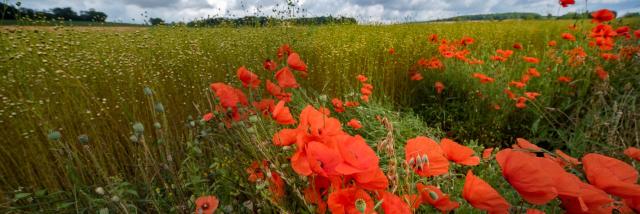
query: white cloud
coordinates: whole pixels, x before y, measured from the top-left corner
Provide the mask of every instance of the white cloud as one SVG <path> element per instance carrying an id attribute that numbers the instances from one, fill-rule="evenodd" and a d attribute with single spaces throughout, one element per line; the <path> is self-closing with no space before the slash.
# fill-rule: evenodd
<path id="1" fill-rule="evenodd" d="M 305 13 L 297 13 L 298 16 L 321 16 L 326 15 L 355 17 L 362 22 L 398 22 L 407 20 L 429 20 L 461 15 L 503 12 L 536 12 L 542 14 L 550 13 L 556 15 L 560 15 L 567 12 L 591 10 L 606 8 L 617 10 L 622 14 L 632 11 L 637 11 L 640 7 L 640 0 L 590 0 L 586 9 L 584 1 L 576 1 L 578 4 L 562 9 L 558 4 L 558 0 L 297 0 L 298 6 L 304 9 Z M 286 0 L 64 0 L 23 0 L 22 6 L 41 10 L 57 7 L 73 7 L 76 11 L 87 10 L 91 8 L 105 12 L 109 15 L 108 21 L 140 22 L 149 17 L 160 17 L 168 21 L 186 21 L 209 16 L 217 16 L 238 17 L 249 15 L 281 16 L 279 12 L 286 10 Z"/>

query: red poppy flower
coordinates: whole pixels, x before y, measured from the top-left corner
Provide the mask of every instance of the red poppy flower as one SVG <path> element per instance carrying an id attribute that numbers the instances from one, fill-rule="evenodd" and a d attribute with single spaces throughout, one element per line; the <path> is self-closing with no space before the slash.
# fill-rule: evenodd
<path id="1" fill-rule="evenodd" d="M 480 161 L 480 157 L 474 156 L 474 152 L 471 148 L 461 145 L 454 141 L 446 138 L 442 138 L 440 142 L 440 146 L 446 158 L 454 162 L 462 165 L 473 166 L 478 165 Z"/>
<path id="2" fill-rule="evenodd" d="M 273 196 L 274 200 L 279 201 L 285 196 L 285 185 L 284 180 L 283 180 L 278 172 L 272 171 L 271 176 L 269 180 L 269 190 Z"/>
<path id="3" fill-rule="evenodd" d="M 331 213 L 342 214 L 365 214 L 374 213 L 374 204 L 373 200 L 367 192 L 361 189 L 353 187 L 332 192 L 329 196 L 327 203 Z"/>
<path id="4" fill-rule="evenodd" d="M 301 60 L 299 55 L 296 53 L 292 53 L 288 56 L 287 61 L 288 65 L 293 69 L 298 71 L 305 72 L 307 71 L 307 65 Z"/>
<path id="5" fill-rule="evenodd" d="M 343 103 L 343 101 L 337 98 L 333 98 L 335 99 L 331 99 L 333 100 L 331 101 L 335 111 L 339 113 L 343 112 L 345 111 Z"/>
<path id="6" fill-rule="evenodd" d="M 582 163 L 577 159 L 565 153 L 560 150 L 555 150 L 555 154 L 559 157 L 559 159 L 563 161 L 561 162 L 568 163 L 574 165 L 578 165 Z"/>
<path id="7" fill-rule="evenodd" d="M 411 75 L 410 79 L 413 81 L 419 81 L 423 79 L 423 76 L 421 75 L 422 74 L 417 72 L 415 73 L 412 75 Z"/>
<path id="8" fill-rule="evenodd" d="M 548 42 L 548 46 L 553 47 L 555 47 L 557 44 L 558 43 L 554 40 Z"/>
<path id="9" fill-rule="evenodd" d="M 398 196 L 394 195 L 393 193 L 387 192 L 386 191 L 382 193 L 382 197 L 380 198 L 382 202 L 382 208 L 385 214 L 410 214 L 412 213 L 410 207 L 405 203 L 403 199 Z"/>
<path id="10" fill-rule="evenodd" d="M 525 97 L 518 97 L 516 101 L 515 107 L 516 106 L 518 108 L 522 109 L 526 108 L 526 104 L 527 98 Z"/>
<path id="11" fill-rule="evenodd" d="M 340 153 L 344 161 L 336 166 L 336 171 L 342 174 L 347 175 L 369 171 L 375 170 L 378 166 L 379 160 L 377 155 L 365 141 L 361 136 L 357 135 L 353 137 L 349 135 L 343 135 L 335 139 L 338 141 L 337 146 Z"/>
<path id="12" fill-rule="evenodd" d="M 237 104 L 241 104 L 245 106 L 249 104 L 245 94 L 240 90 L 228 85 L 224 83 L 212 83 L 210 87 L 218 98 L 220 99 L 220 103 L 223 108 L 237 108 Z"/>
<path id="13" fill-rule="evenodd" d="M 562 38 L 569 41 L 576 41 L 576 40 L 575 36 L 571 35 L 573 34 L 567 33 L 562 33 Z"/>
<path id="14" fill-rule="evenodd" d="M 541 76 L 539 72 L 538 72 L 536 68 L 530 68 L 527 70 L 527 74 L 528 74 L 534 77 L 539 77 Z"/>
<path id="15" fill-rule="evenodd" d="M 617 60 L 619 59 L 619 55 L 610 53 L 601 53 L 601 57 L 605 60 L 609 61 L 610 60 Z"/>
<path id="16" fill-rule="evenodd" d="M 482 159 L 487 160 L 491 158 L 492 153 L 494 149 L 495 148 L 492 147 L 484 149 L 482 155 Z"/>
<path id="17" fill-rule="evenodd" d="M 282 69 L 277 72 L 276 71 L 275 77 L 278 82 L 278 85 L 282 88 L 295 88 L 299 87 L 294 75 L 293 74 L 288 68 L 289 67 L 283 67 Z"/>
<path id="18" fill-rule="evenodd" d="M 542 94 L 535 92 L 525 92 L 525 96 L 530 100 L 534 100 L 539 96 Z"/>
<path id="19" fill-rule="evenodd" d="M 580 188 L 580 197 L 564 196 L 558 196 L 562 203 L 562 206 L 565 210 L 567 214 L 586 214 L 590 213 L 594 214 L 605 213 L 612 213 L 613 209 L 613 201 L 608 194 L 601 190 L 589 184 L 583 182 L 579 182 L 578 184 Z"/>
<path id="20" fill-rule="evenodd" d="M 206 113 L 208 114 L 203 115 L 202 120 L 206 122 L 210 121 L 212 118 L 213 120 L 214 114 L 210 112 L 211 113 Z"/>
<path id="21" fill-rule="evenodd" d="M 547 175 L 551 177 L 554 182 L 554 186 L 556 189 L 559 196 L 580 197 L 580 188 L 579 184 L 582 182 L 578 177 L 573 174 L 566 172 L 563 167 L 553 160 L 548 158 L 542 158 L 534 157 L 538 162 L 539 166 L 545 166 L 544 170 L 546 171 Z"/>
<path id="22" fill-rule="evenodd" d="M 202 214 L 213 214 L 217 209 L 219 204 L 219 200 L 214 196 L 201 196 L 196 200 L 195 205 L 196 203 L 196 208 L 195 213 Z"/>
<path id="23" fill-rule="evenodd" d="M 635 31 L 634 30 L 634 34 L 636 38 L 640 38 L 640 29 L 639 29 Z"/>
<path id="24" fill-rule="evenodd" d="M 478 209 L 484 210 L 490 213 L 509 213 L 510 204 L 493 188 L 487 183 L 479 177 L 475 176 L 471 170 L 468 170 L 462 192 L 462 197 L 474 207 Z"/>
<path id="25" fill-rule="evenodd" d="M 445 87 L 444 84 L 438 81 L 436 81 L 434 85 L 434 87 L 437 93 L 440 94 L 441 94 Z"/>
<path id="26" fill-rule="evenodd" d="M 341 174 L 335 169 L 344 161 L 341 156 L 339 150 L 336 145 L 327 144 L 316 141 L 312 141 L 306 144 L 306 148 L 302 149 L 298 149 L 299 153 L 305 153 L 300 155 L 298 160 L 297 158 L 295 163 L 293 157 L 291 158 L 292 166 L 297 165 L 299 169 L 305 169 L 301 167 L 309 166 L 311 172 L 323 177 L 335 176 Z M 304 170 L 300 170 L 300 172 L 309 172 Z M 295 158 L 295 156 L 298 152 L 293 154 Z M 305 175 L 300 173 L 298 174 Z"/>
<path id="27" fill-rule="evenodd" d="M 489 83 L 494 82 L 494 79 L 487 76 L 483 74 L 479 73 L 475 73 L 474 72 L 473 77 L 479 79 L 481 83 Z"/>
<path id="28" fill-rule="evenodd" d="M 459 203 L 455 201 L 450 200 L 450 197 L 442 192 L 439 188 L 429 185 L 428 186 L 421 183 L 417 183 L 416 188 L 418 189 L 418 193 L 420 193 L 420 197 L 423 203 L 427 203 L 433 206 L 439 210 L 443 213 L 447 213 L 459 207 Z"/>
<path id="29" fill-rule="evenodd" d="M 248 181 L 251 182 L 256 182 L 256 181 L 264 179 L 264 174 L 261 167 L 263 166 L 266 166 L 266 161 L 261 161 L 263 162 L 257 161 L 253 161 L 251 165 L 247 168 L 244 170 L 249 174 Z"/>
<path id="30" fill-rule="evenodd" d="M 533 57 L 522 56 L 524 57 L 522 57 L 524 61 L 530 63 L 537 64 L 541 61 L 537 58 Z"/>
<path id="31" fill-rule="evenodd" d="M 259 86 L 260 82 L 260 81 L 257 75 L 248 70 L 243 66 L 237 70 L 237 76 L 240 81 L 241 79 L 242 84 L 244 87 L 248 87 L 255 88 Z"/>
<path id="32" fill-rule="evenodd" d="M 297 140 L 297 136 L 299 133 L 299 131 L 295 129 L 282 129 L 273 136 L 272 142 L 277 146 L 288 146 L 296 142 Z"/>
<path id="33" fill-rule="evenodd" d="M 357 120 L 356 119 L 352 119 L 346 124 L 349 126 L 353 128 L 354 129 L 358 129 L 362 128 L 362 127 L 361 123 Z"/>
<path id="34" fill-rule="evenodd" d="M 516 96 L 510 89 L 506 88 L 503 91 L 507 96 L 509 99 L 515 99 L 516 97 Z"/>
<path id="35" fill-rule="evenodd" d="M 313 184 L 309 184 L 307 188 L 304 189 L 304 197 L 306 201 L 317 206 L 316 213 L 323 214 L 326 212 L 327 204 L 323 199 L 323 195 L 325 195 L 328 188 L 330 184 L 328 180 L 324 178 L 320 177 L 310 177 L 311 183 Z"/>
<path id="36" fill-rule="evenodd" d="M 285 102 L 282 100 L 278 102 L 278 103 L 273 109 L 272 113 L 272 117 L 275 119 L 278 124 L 285 125 L 295 124 L 296 122 L 290 112 L 289 108 L 285 106 Z"/>
<path id="37" fill-rule="evenodd" d="M 631 198 L 640 197 L 640 185 L 636 184 L 638 177 L 638 173 L 633 166 L 629 165 L 622 161 L 613 158 L 598 154 L 591 153 L 586 155 L 582 158 L 583 166 L 588 182 L 610 194 L 625 198 Z"/>
<path id="38" fill-rule="evenodd" d="M 434 43 L 438 43 L 438 35 L 436 34 L 431 34 L 429 37 L 429 41 Z"/>
<path id="39" fill-rule="evenodd" d="M 275 106 L 275 101 L 272 99 L 263 99 L 257 102 L 253 102 L 253 105 L 262 115 L 267 116 L 272 112 Z"/>
<path id="40" fill-rule="evenodd" d="M 569 77 L 565 76 L 560 76 L 559 78 L 558 76 L 558 81 L 564 83 L 569 83 L 573 80 Z"/>
<path id="41" fill-rule="evenodd" d="M 405 149 L 405 155 L 406 163 L 413 168 L 418 175 L 425 177 L 441 175 L 447 173 L 449 168 L 449 163 L 444 154 L 440 146 L 433 140 L 426 137 L 420 136 L 409 140 L 408 139 Z"/>
<path id="42" fill-rule="evenodd" d="M 474 43 L 474 39 L 470 37 L 466 36 L 465 36 L 460 40 L 460 44 L 464 46 L 469 45 Z"/>
<path id="43" fill-rule="evenodd" d="M 506 49 L 508 50 L 497 49 L 499 50 L 496 50 L 496 53 L 505 58 L 509 58 L 513 53 L 513 51 L 511 50 Z"/>
<path id="44" fill-rule="evenodd" d="M 611 11 L 606 9 L 602 9 L 591 13 L 592 18 L 592 22 L 600 23 L 610 21 L 614 19 L 616 15 Z"/>
<path id="45" fill-rule="evenodd" d="M 289 45 L 288 44 L 284 44 L 278 49 L 277 53 L 278 59 L 283 59 L 281 58 L 285 55 L 290 55 L 292 51 Z"/>
<path id="46" fill-rule="evenodd" d="M 517 88 L 523 88 L 527 85 L 525 83 L 518 81 L 511 81 L 509 84 L 509 86 L 513 86 Z"/>
<path id="47" fill-rule="evenodd" d="M 522 44 L 518 43 L 515 43 L 513 46 L 514 49 L 522 50 L 523 48 Z"/>
<path id="48" fill-rule="evenodd" d="M 560 0 L 560 3 L 562 7 L 568 7 L 566 6 L 571 5 L 575 4 L 575 0 Z"/>
<path id="49" fill-rule="evenodd" d="M 346 103 L 345 101 L 345 106 L 348 107 L 356 107 L 360 106 L 360 103 L 355 101 L 347 101 Z"/>
<path id="50" fill-rule="evenodd" d="M 364 83 L 369 79 L 365 76 L 361 74 L 360 74 L 356 76 L 356 78 L 359 82 Z"/>
<path id="51" fill-rule="evenodd" d="M 271 71 L 275 71 L 277 67 L 277 66 L 276 62 L 273 61 L 269 59 L 266 59 L 263 64 L 263 67 L 267 70 Z"/>
<path id="52" fill-rule="evenodd" d="M 534 152 L 541 152 L 542 150 L 543 149 L 539 147 L 534 144 L 523 138 L 517 138 L 516 141 L 517 145 L 522 149 L 523 149 Z"/>
<path id="53" fill-rule="evenodd" d="M 392 46 L 392 48 L 390 48 L 388 52 L 389 52 L 390 55 L 394 55 L 395 54 L 395 50 Z"/>
<path id="54" fill-rule="evenodd" d="M 386 190 L 389 186 L 389 182 L 387 177 L 384 173 L 381 168 L 377 167 L 370 171 L 366 171 L 354 174 L 352 176 L 355 181 L 356 186 L 364 189 L 373 191 L 380 190 Z"/>
<path id="55" fill-rule="evenodd" d="M 526 201 L 532 204 L 539 205 L 545 204 L 555 198 L 558 194 L 554 181 L 545 171 L 543 167 L 539 163 L 538 159 L 530 153 L 517 151 L 510 149 L 505 149 L 497 153 L 496 158 L 501 168 L 504 177 L 511 185 L 522 197 Z"/>
<path id="56" fill-rule="evenodd" d="M 600 79 L 604 81 L 605 80 L 607 79 L 608 75 L 608 74 L 602 67 L 598 66 L 597 66 L 595 70 L 597 75 Z"/>
<path id="57" fill-rule="evenodd" d="M 624 154 L 629 157 L 638 161 L 640 161 L 640 149 L 639 149 L 635 147 L 628 147 L 628 148 L 624 150 Z"/>

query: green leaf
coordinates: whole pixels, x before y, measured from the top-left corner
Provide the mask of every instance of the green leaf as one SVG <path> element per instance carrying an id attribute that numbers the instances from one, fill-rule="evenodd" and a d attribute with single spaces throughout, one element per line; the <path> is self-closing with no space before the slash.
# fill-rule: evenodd
<path id="1" fill-rule="evenodd" d="M 16 195 L 15 195 L 13 200 L 16 201 L 27 198 L 28 197 L 32 195 L 31 193 L 16 193 Z"/>

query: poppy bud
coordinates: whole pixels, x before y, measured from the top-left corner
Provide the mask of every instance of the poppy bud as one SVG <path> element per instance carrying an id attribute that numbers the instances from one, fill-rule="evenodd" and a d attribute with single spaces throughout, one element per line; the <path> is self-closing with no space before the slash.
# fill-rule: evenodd
<path id="1" fill-rule="evenodd" d="M 415 159 L 413 158 L 411 158 L 408 163 L 409 166 L 413 166 L 415 163 Z"/>
<path id="2" fill-rule="evenodd" d="M 366 202 L 362 199 L 358 198 L 355 202 L 355 206 L 358 210 L 361 213 L 365 213 L 366 209 Z"/>
<path id="3" fill-rule="evenodd" d="M 160 129 L 161 128 L 161 124 L 159 122 L 155 122 L 154 125 L 154 126 L 156 129 Z"/>
<path id="4" fill-rule="evenodd" d="M 254 123 L 258 122 L 259 118 L 255 115 L 253 115 L 248 118 L 250 122 Z"/>
<path id="5" fill-rule="evenodd" d="M 435 201 L 438 200 L 438 196 L 436 192 L 432 191 L 430 191 L 428 192 L 431 199 Z"/>
<path id="6" fill-rule="evenodd" d="M 318 97 L 321 102 L 327 102 L 328 98 L 327 95 L 321 95 Z"/>
<path id="7" fill-rule="evenodd" d="M 144 125 L 142 123 L 138 122 L 137 122 L 132 126 L 135 134 L 139 135 L 143 133 L 144 131 Z"/>
<path id="8" fill-rule="evenodd" d="M 249 127 L 245 129 L 247 130 L 247 132 L 252 134 L 256 133 L 256 131 L 254 127 Z"/>
<path id="9" fill-rule="evenodd" d="M 115 196 L 111 197 L 111 201 L 115 202 L 119 202 L 120 200 L 120 198 L 119 197 L 114 195 Z"/>

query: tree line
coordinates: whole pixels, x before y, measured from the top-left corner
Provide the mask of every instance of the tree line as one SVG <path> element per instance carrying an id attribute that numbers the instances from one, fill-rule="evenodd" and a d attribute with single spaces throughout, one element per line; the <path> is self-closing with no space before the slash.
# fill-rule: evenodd
<path id="1" fill-rule="evenodd" d="M 322 16 L 318 17 L 289 18 L 289 19 L 260 16 L 247 16 L 239 18 L 222 18 L 222 17 L 198 19 L 187 23 L 184 25 L 192 27 L 214 27 L 218 26 L 237 27 L 245 26 L 258 27 L 263 27 L 287 24 L 296 25 L 317 25 L 340 24 L 357 24 L 357 20 L 355 18 L 345 17 Z M 152 25 L 162 25 L 166 24 L 161 18 L 150 18 L 148 22 Z M 174 25 L 178 23 L 172 23 L 169 25 Z"/>
<path id="2" fill-rule="evenodd" d="M 519 12 L 510 13 L 482 14 L 478 15 L 469 15 L 459 16 L 431 21 L 431 22 L 454 21 L 468 21 L 491 20 L 500 20 L 519 19 L 528 20 L 551 19 L 591 19 L 591 12 L 588 11 L 580 13 L 574 12 L 570 12 L 560 16 L 553 16 L 552 14 L 548 14 L 544 16 L 537 13 L 517 13 Z M 622 18 L 638 17 L 640 14 L 639 12 L 625 14 Z M 613 12 L 617 14 L 614 10 Z"/>
<path id="3" fill-rule="evenodd" d="M 106 13 L 98 11 L 94 9 L 90 9 L 86 11 L 81 11 L 78 13 L 70 7 L 58 7 L 47 10 L 40 11 L 28 8 L 20 7 L 20 3 L 14 6 L 3 3 L 0 3 L 0 17 L 4 20 L 34 19 L 36 20 L 40 19 L 53 20 L 78 21 L 105 22 L 108 17 Z"/>

